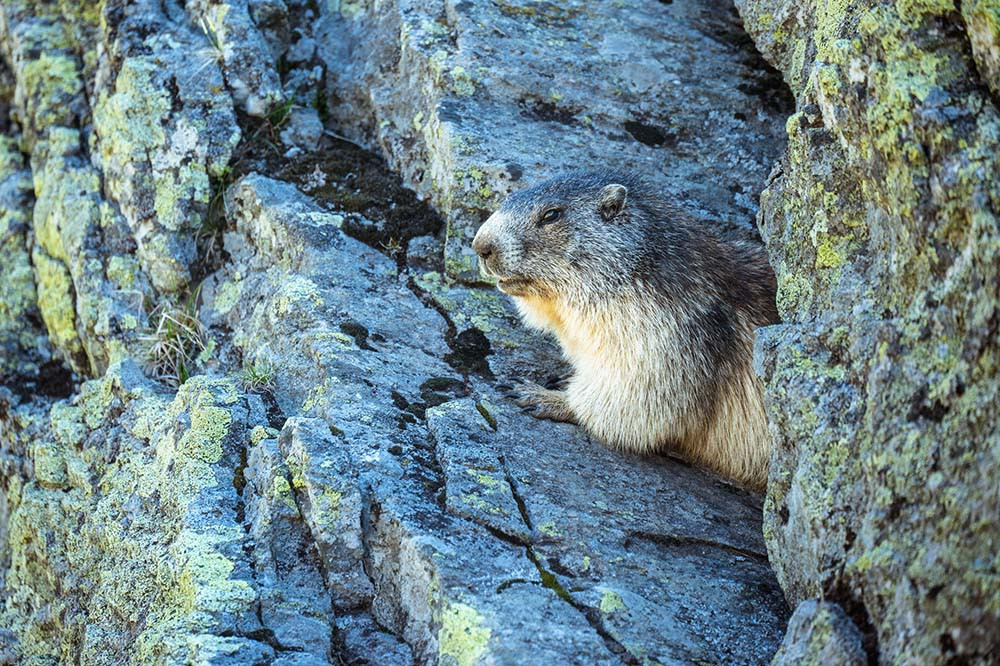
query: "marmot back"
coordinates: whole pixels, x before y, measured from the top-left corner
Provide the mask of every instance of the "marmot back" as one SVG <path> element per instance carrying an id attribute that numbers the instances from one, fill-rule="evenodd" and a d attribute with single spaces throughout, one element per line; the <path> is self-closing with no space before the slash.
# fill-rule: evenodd
<path id="1" fill-rule="evenodd" d="M 771 447 L 762 400 L 762 385 L 752 369 L 753 329 L 779 321 L 775 305 L 775 280 L 763 249 L 751 243 L 722 238 L 664 200 L 649 183 L 634 174 L 598 171 L 567 175 L 512 194 L 480 228 L 473 243 L 483 272 L 498 279 L 498 289 L 512 296 L 526 324 L 555 334 L 575 371 L 564 391 L 548 390 L 535 385 L 520 386 L 520 404 L 538 417 L 579 423 L 612 447 L 639 452 L 670 450 L 757 489 L 765 486 Z"/>

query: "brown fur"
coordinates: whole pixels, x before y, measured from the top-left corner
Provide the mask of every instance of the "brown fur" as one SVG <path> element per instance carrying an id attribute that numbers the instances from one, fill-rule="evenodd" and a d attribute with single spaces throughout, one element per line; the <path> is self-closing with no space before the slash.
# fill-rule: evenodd
<path id="1" fill-rule="evenodd" d="M 640 452 L 669 450 L 759 490 L 766 484 L 771 443 L 763 407 L 761 383 L 751 367 L 754 328 L 777 322 L 774 277 L 761 247 L 715 235 L 685 213 L 661 200 L 654 188 L 635 175 L 601 171 L 558 178 L 512 195 L 481 227 L 474 242 L 484 273 L 499 278 L 499 288 L 512 296 L 527 325 L 555 334 L 574 371 L 564 392 L 528 385 L 521 388 L 520 403 L 538 417 L 578 422 L 611 447 Z"/>

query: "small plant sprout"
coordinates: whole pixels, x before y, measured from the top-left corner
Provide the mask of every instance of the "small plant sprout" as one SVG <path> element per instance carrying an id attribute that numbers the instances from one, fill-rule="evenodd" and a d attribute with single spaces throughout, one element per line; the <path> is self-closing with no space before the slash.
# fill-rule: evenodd
<path id="1" fill-rule="evenodd" d="M 267 358 L 262 357 L 256 359 L 250 364 L 245 366 L 240 373 L 240 380 L 244 391 L 255 393 L 273 393 L 275 386 L 276 366 Z"/>
<path id="2" fill-rule="evenodd" d="M 395 258 L 403 251 L 403 244 L 397 237 L 390 236 L 387 241 L 380 243 L 381 246 L 389 256 Z"/>

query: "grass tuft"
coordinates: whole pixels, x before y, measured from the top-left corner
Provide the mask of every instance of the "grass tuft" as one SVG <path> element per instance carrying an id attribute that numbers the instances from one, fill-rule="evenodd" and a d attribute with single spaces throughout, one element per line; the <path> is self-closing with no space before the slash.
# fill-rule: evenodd
<path id="1" fill-rule="evenodd" d="M 207 349 L 207 336 L 204 326 L 198 318 L 197 308 L 198 292 L 196 291 L 189 300 L 186 306 L 181 307 L 170 303 L 162 303 L 154 308 L 149 316 L 150 328 L 139 338 L 146 346 L 146 371 L 151 376 L 178 386 L 184 383 L 192 374 L 198 355 Z"/>

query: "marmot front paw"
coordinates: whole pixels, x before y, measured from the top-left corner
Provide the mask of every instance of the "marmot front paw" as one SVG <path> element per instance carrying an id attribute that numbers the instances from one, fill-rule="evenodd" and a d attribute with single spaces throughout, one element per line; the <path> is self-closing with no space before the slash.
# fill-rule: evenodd
<path id="1" fill-rule="evenodd" d="M 536 418 L 569 423 L 578 423 L 568 404 L 565 391 L 547 389 L 533 383 L 518 383 L 509 395 L 527 413 Z"/>

